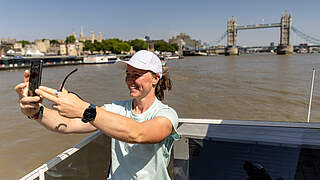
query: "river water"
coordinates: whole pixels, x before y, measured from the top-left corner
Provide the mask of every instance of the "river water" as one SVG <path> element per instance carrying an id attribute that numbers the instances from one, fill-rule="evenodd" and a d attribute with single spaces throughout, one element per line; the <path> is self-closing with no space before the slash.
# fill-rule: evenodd
<path id="1" fill-rule="evenodd" d="M 181 118 L 198 118 L 246 120 L 283 121 L 306 122 L 312 72 L 312 67 L 320 71 L 320 56 L 315 54 L 283 56 L 271 55 L 254 55 L 231 57 L 220 56 L 204 57 L 187 57 L 182 60 L 169 61 L 168 65 L 174 88 L 167 94 L 164 102 L 173 107 Z M 15 85 L 23 80 L 23 69 L 11 71 L 0 71 L 0 151 L 0 179 L 18 179 L 79 141 L 88 135 L 64 135 L 50 132 L 35 122 L 26 118 L 19 110 L 17 101 L 18 99 L 13 89 Z M 80 70 L 72 75 L 65 85 L 67 89 L 78 93 L 87 101 L 99 105 L 119 99 L 129 99 L 128 91 L 124 81 L 124 72 L 118 69 L 112 63 L 102 65 L 84 65 L 44 68 L 42 84 L 54 88 L 58 88 L 65 75 L 76 67 Z M 311 122 L 320 122 L 320 82 L 316 71 L 311 117 Z M 49 101 L 44 104 L 50 105 Z"/>

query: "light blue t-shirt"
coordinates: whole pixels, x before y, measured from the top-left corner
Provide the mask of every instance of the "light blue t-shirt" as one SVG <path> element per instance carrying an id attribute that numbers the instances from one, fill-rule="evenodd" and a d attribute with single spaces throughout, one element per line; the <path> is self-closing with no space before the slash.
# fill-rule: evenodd
<path id="1" fill-rule="evenodd" d="M 167 167 L 169 163 L 171 150 L 174 140 L 178 140 L 180 138 L 177 132 L 178 120 L 178 116 L 174 109 L 164 104 L 156 98 L 154 102 L 143 114 L 134 114 L 132 111 L 133 100 L 120 101 L 116 101 L 111 104 L 104 104 L 106 110 L 135 120 L 141 122 L 152 119 L 156 117 L 161 116 L 168 118 L 172 124 L 173 129 L 171 134 L 158 144 L 133 144 L 120 141 L 112 138 L 111 150 L 112 162 L 108 180 L 153 180 L 157 179 L 166 180 L 170 179 L 167 171 Z"/>

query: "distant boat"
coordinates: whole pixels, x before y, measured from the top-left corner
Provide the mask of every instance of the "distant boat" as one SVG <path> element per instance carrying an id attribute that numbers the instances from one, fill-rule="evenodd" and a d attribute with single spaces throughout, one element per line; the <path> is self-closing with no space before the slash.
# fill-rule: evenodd
<path id="1" fill-rule="evenodd" d="M 83 62 L 86 64 L 98 64 L 115 63 L 118 58 L 117 59 L 116 55 L 93 55 L 95 56 L 90 56 L 84 57 Z"/>
<path id="2" fill-rule="evenodd" d="M 170 60 L 174 60 L 179 59 L 181 58 L 177 55 L 173 55 L 165 57 L 165 59 Z"/>

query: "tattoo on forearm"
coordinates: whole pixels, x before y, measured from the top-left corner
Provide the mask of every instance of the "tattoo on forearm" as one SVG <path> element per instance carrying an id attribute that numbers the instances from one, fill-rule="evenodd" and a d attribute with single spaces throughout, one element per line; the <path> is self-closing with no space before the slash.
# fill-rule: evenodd
<path id="1" fill-rule="evenodd" d="M 61 123 L 55 127 L 55 128 L 58 132 L 61 127 L 67 128 L 67 125 L 63 123 Z"/>

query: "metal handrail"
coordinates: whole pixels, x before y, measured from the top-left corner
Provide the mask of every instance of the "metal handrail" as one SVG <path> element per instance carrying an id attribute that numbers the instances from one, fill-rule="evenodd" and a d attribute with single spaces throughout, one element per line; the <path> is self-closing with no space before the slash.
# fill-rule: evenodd
<path id="1" fill-rule="evenodd" d="M 99 130 L 91 135 L 85 138 L 71 148 L 70 148 L 58 155 L 56 157 L 49 161 L 44 164 L 38 168 L 34 170 L 20 179 L 21 180 L 32 180 L 38 177 L 39 177 L 39 180 L 43 180 L 45 179 L 44 174 L 45 172 L 59 163 L 70 156 L 78 151 L 83 147 L 90 143 L 91 141 L 95 139 L 102 134 Z"/>
<path id="2" fill-rule="evenodd" d="M 320 123 L 316 123 L 296 122 L 291 122 L 275 121 L 271 121 L 251 120 L 232 120 L 212 119 L 195 119 L 181 118 L 180 120 L 179 118 L 179 123 L 192 123 L 201 124 L 230 125 L 236 125 L 251 126 L 255 126 L 274 127 L 279 127 L 298 128 L 305 128 L 320 129 Z"/>

